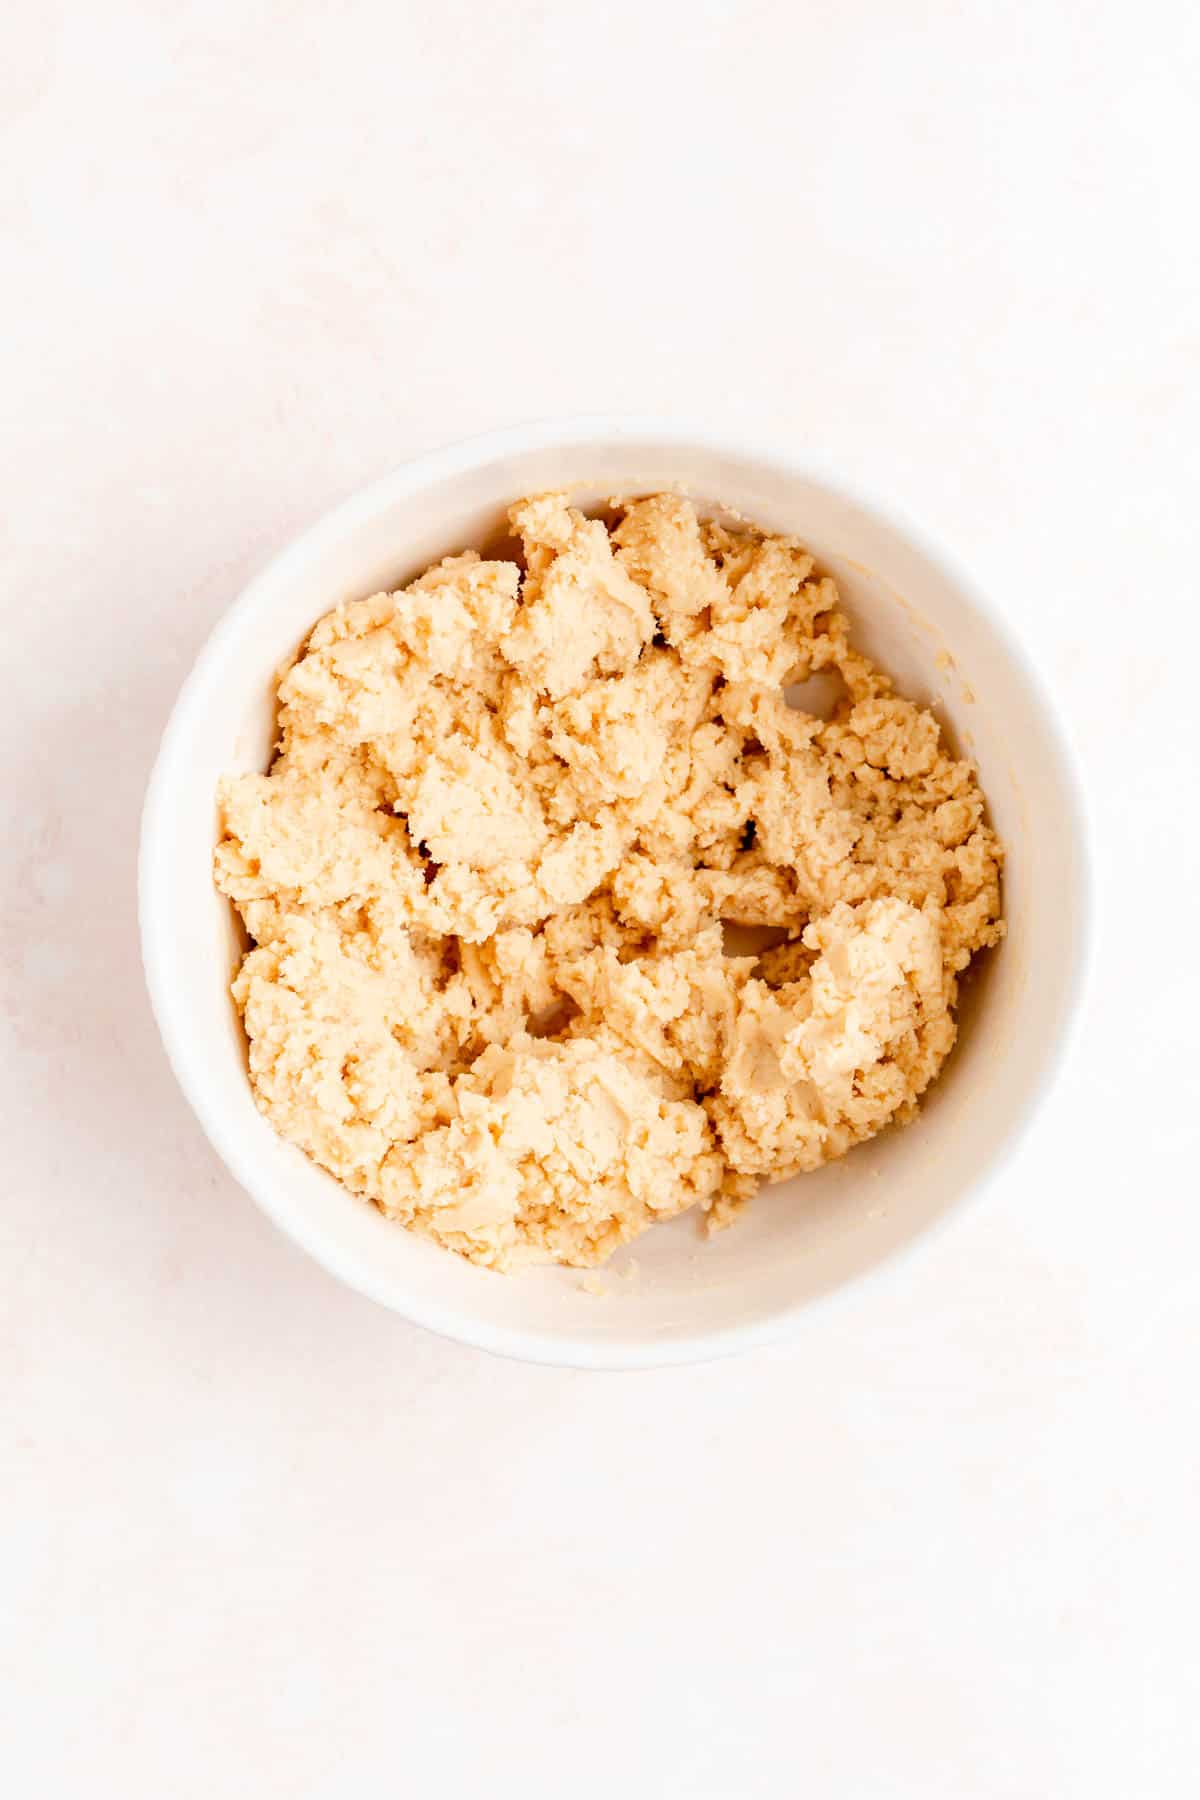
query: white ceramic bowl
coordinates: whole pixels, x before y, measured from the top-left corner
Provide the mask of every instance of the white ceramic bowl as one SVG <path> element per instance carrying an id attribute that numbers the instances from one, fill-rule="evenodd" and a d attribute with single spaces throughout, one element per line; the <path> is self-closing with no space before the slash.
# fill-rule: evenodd
<path id="1" fill-rule="evenodd" d="M 1000 615 L 944 557 L 875 506 L 852 497 L 798 458 L 795 465 L 656 422 L 588 419 L 493 434 L 414 461 L 343 505 L 277 558 L 242 594 L 216 629 L 186 683 L 167 727 L 145 804 L 139 879 L 144 962 L 154 1010 L 178 1081 L 227 1167 L 269 1215 L 330 1272 L 417 1323 L 489 1350 L 550 1363 L 613 1368 L 701 1359 L 777 1337 L 811 1302 L 909 1246 L 998 1167 L 1047 1087 L 1080 991 L 1090 910 L 1081 796 L 1047 696 Z M 978 760 L 994 823 L 1007 847 L 1005 893 L 1008 939 L 966 987 L 959 1043 L 913 1125 L 886 1133 L 833 1166 L 762 1192 L 735 1228 L 706 1241 L 688 1215 L 654 1229 L 632 1247 L 637 1269 L 628 1277 L 601 1276 L 606 1295 L 586 1291 L 579 1272 L 551 1268 L 505 1278 L 476 1268 L 391 1224 L 278 1138 L 251 1102 L 242 1032 L 228 988 L 240 948 L 230 907 L 211 883 L 217 778 L 227 769 L 265 769 L 272 749 L 274 675 L 321 615 L 339 601 L 404 582 L 443 554 L 487 541 L 513 498 L 551 486 L 571 486 L 589 499 L 673 485 L 803 539 L 839 583 L 860 642 L 912 697 L 935 704 L 955 739 Z"/>

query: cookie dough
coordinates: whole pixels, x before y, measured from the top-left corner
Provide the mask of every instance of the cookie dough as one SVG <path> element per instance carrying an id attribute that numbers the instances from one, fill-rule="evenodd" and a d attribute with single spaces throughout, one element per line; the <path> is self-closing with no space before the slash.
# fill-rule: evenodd
<path id="1" fill-rule="evenodd" d="M 341 606 L 320 621 L 279 687 L 279 746 L 269 773 L 224 780 L 215 879 L 240 910 L 251 944 L 235 980 L 257 1104 L 279 1132 L 390 1217 L 479 1263 L 505 1269 L 533 1259 L 592 1266 L 657 1221 L 698 1206 L 712 1227 L 726 1223 L 760 1183 L 815 1168 L 912 1113 L 954 1042 L 957 980 L 974 954 L 1000 938 L 1000 846 L 987 824 L 974 766 L 949 754 L 932 713 L 895 694 L 889 678 L 852 647 L 836 589 L 797 540 L 706 519 L 674 493 L 615 503 L 603 521 L 548 493 L 511 508 L 523 562 L 452 555 L 405 588 Z M 820 674 L 840 695 L 828 719 L 806 711 L 787 690 Z"/>

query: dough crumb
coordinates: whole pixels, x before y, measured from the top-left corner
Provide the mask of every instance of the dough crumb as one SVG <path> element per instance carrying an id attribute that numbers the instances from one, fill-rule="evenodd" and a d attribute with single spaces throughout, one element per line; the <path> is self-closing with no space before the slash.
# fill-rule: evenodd
<path id="1" fill-rule="evenodd" d="M 797 540 L 703 518 L 684 496 L 664 493 L 612 504 L 612 523 L 586 517 L 561 493 L 528 497 L 509 511 L 524 563 L 451 555 L 404 588 L 340 606 L 321 620 L 279 682 L 279 747 L 269 772 L 222 781 L 215 880 L 240 911 L 251 941 L 232 988 L 245 1024 L 255 1101 L 279 1133 L 394 1220 L 481 1265 L 508 1270 L 547 1260 L 590 1269 L 657 1222 L 694 1207 L 710 1232 L 730 1226 L 761 1183 L 816 1168 L 913 1113 L 954 1042 L 958 981 L 974 955 L 1001 939 L 1000 852 L 971 763 L 952 756 L 931 713 L 906 699 L 852 646 L 836 588 Z M 803 712 L 794 693 L 814 676 L 838 688 L 829 717 Z"/>

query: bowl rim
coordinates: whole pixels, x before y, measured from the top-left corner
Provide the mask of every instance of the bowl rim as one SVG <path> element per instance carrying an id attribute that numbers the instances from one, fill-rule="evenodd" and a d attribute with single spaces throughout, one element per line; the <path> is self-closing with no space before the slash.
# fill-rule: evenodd
<path id="1" fill-rule="evenodd" d="M 137 871 L 137 906 L 144 979 L 164 1051 L 184 1097 L 229 1173 L 279 1229 L 329 1273 L 407 1320 L 452 1340 L 520 1361 L 592 1370 L 624 1370 L 701 1362 L 776 1342 L 792 1333 L 815 1309 L 877 1280 L 894 1278 L 910 1254 L 963 1216 L 965 1206 L 998 1179 L 1046 1105 L 1076 1041 L 1095 951 L 1094 837 L 1080 758 L 1064 720 L 1032 655 L 1003 612 L 956 559 L 897 506 L 841 476 L 806 448 L 794 455 L 679 416 L 648 414 L 581 414 L 533 421 L 471 435 L 415 456 L 352 494 L 287 543 L 246 583 L 215 623 L 174 700 L 155 754 L 142 809 Z M 754 464 L 781 477 L 812 481 L 838 499 L 875 517 L 946 578 L 995 633 L 1041 716 L 1059 760 L 1079 876 L 1072 964 L 1052 1036 L 1044 1043 L 1042 1077 L 1003 1139 L 942 1211 L 868 1264 L 827 1287 L 740 1323 L 693 1331 L 667 1341 L 632 1329 L 620 1338 L 597 1338 L 567 1330 L 500 1326 L 411 1290 L 397 1296 L 392 1282 L 372 1279 L 310 1228 L 301 1209 L 288 1209 L 263 1196 L 254 1160 L 208 1099 L 202 1065 L 191 1056 L 173 991 L 171 939 L 159 902 L 158 846 L 171 797 L 175 761 L 190 731 L 210 673 L 264 593 L 395 501 L 505 456 L 606 442 L 632 448 L 671 445 Z"/>

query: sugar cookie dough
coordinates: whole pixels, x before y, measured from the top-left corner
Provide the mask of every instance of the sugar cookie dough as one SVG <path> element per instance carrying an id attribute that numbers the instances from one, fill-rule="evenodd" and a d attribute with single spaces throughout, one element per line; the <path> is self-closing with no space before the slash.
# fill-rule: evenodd
<path id="1" fill-rule="evenodd" d="M 321 620 L 279 687 L 279 747 L 269 773 L 224 780 L 215 879 L 241 912 L 251 943 L 232 988 L 245 1022 L 255 1100 L 277 1131 L 393 1219 L 478 1263 L 505 1269 L 536 1259 L 590 1267 L 654 1223 L 694 1206 L 724 1225 L 760 1183 L 816 1168 L 913 1111 L 954 1043 L 957 979 L 975 953 L 1000 938 L 1000 855 L 972 764 L 950 756 L 931 713 L 908 701 L 850 644 L 836 589 L 795 539 L 704 520 L 673 493 L 614 504 L 606 524 L 548 493 L 511 508 L 524 563 L 456 554 L 403 589 L 341 606 Z M 824 673 L 841 694 L 828 720 L 789 702 L 788 687 Z"/>

